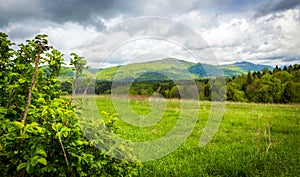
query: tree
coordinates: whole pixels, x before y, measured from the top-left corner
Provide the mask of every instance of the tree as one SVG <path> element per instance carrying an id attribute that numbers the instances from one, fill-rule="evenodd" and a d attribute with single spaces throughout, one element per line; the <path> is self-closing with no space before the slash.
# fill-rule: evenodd
<path id="1" fill-rule="evenodd" d="M 276 78 L 273 78 L 272 87 L 271 85 L 272 91 L 272 95 L 274 103 L 281 103 L 282 101 L 282 96 L 283 92 L 282 94 L 283 90 L 281 80 Z"/>
<path id="2" fill-rule="evenodd" d="M 75 98 L 75 96 L 78 84 L 78 80 L 81 75 L 82 75 L 83 71 L 83 69 L 88 68 L 86 67 L 87 61 L 82 57 L 81 57 L 74 53 L 71 53 L 70 65 L 72 65 L 75 67 L 73 68 L 74 74 L 73 86 L 72 93 L 72 100 L 76 99 Z"/>
<path id="3" fill-rule="evenodd" d="M 205 100 L 204 93 L 204 85 L 203 81 L 197 81 L 196 84 L 197 84 L 197 88 L 199 93 L 199 96 L 200 100 Z"/>
<path id="4" fill-rule="evenodd" d="M 246 91 L 247 98 L 249 102 L 260 102 L 260 100 L 258 96 L 258 91 L 261 86 L 261 82 L 259 78 L 256 78 L 252 84 L 247 87 L 247 93 Z"/>
<path id="5" fill-rule="evenodd" d="M 227 84 L 227 91 L 226 93 L 227 97 L 226 99 L 230 101 L 238 101 L 242 102 L 246 101 L 245 97 L 245 93 L 244 92 L 239 90 L 235 88 L 235 83 L 231 82 Z"/>
<path id="6" fill-rule="evenodd" d="M 178 89 L 176 85 L 172 87 L 168 95 L 168 98 L 180 98 L 180 94 Z"/>
<path id="7" fill-rule="evenodd" d="M 47 46 L 47 40 L 43 39 L 48 36 L 44 35 L 37 35 L 34 40 L 29 42 L 29 44 L 33 49 L 31 52 L 35 58 L 30 58 L 34 60 L 34 69 L 31 80 L 28 96 L 27 100 L 27 104 L 25 108 L 22 121 L 24 121 L 25 123 L 27 116 L 29 107 L 31 103 L 31 100 L 33 89 L 36 83 L 36 78 L 38 70 L 39 63 L 41 58 L 41 56 L 43 53 L 51 48 L 51 46 Z M 27 50 L 26 52 L 28 52 Z"/>
<path id="8" fill-rule="evenodd" d="M 84 94 L 86 95 L 87 94 L 89 89 L 93 84 L 93 78 L 92 80 L 93 76 L 91 73 L 86 72 L 85 74 L 84 72 L 84 78 L 85 80 L 84 85 L 85 83 Z"/>
<path id="9" fill-rule="evenodd" d="M 205 84 L 204 89 L 204 95 L 205 99 L 210 100 L 211 100 L 211 91 L 210 82 L 207 83 L 209 84 Z"/>
<path id="10" fill-rule="evenodd" d="M 291 80 L 293 76 L 294 75 L 292 75 L 286 71 L 282 71 L 277 73 L 274 75 L 274 76 L 279 79 L 280 79 L 283 84 L 288 82 L 291 81 Z"/>
<path id="11" fill-rule="evenodd" d="M 235 92 L 236 90 L 233 82 L 229 82 L 227 85 L 227 90 L 226 95 L 227 97 L 225 98 L 229 101 L 235 101 L 234 96 L 235 96 Z"/>
<path id="12" fill-rule="evenodd" d="M 293 102 L 291 101 L 295 94 L 295 89 L 292 83 L 293 82 L 289 82 L 285 85 L 282 98 L 284 103 L 288 103 Z"/>
<path id="13" fill-rule="evenodd" d="M 287 70 L 290 74 L 293 70 L 293 66 L 291 65 L 289 65 Z"/>
<path id="14" fill-rule="evenodd" d="M 262 75 L 260 71 L 257 72 L 257 77 L 260 78 L 261 78 Z"/>
<path id="15" fill-rule="evenodd" d="M 251 72 L 249 71 L 248 70 L 247 79 L 247 83 L 246 81 L 247 85 L 248 85 L 252 84 L 253 80 L 253 77 Z"/>
<path id="16" fill-rule="evenodd" d="M 268 68 L 264 68 L 262 71 L 262 75 L 269 74 L 271 74 L 271 72 Z"/>
<path id="17" fill-rule="evenodd" d="M 273 70 L 273 73 L 277 73 L 278 71 L 282 71 L 281 70 L 278 66 L 277 64 Z"/>

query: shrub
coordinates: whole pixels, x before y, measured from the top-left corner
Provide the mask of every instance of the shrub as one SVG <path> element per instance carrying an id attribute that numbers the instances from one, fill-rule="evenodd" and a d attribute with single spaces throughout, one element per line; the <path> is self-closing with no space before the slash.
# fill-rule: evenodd
<path id="1" fill-rule="evenodd" d="M 25 44 L 19 44 L 20 49 L 16 50 L 12 49 L 13 43 L 8 39 L 6 34 L 0 32 L 0 93 L 1 97 L 0 104 L 0 176 L 111 176 L 133 176 L 138 174 L 139 163 L 131 163 L 127 161 L 115 159 L 98 150 L 91 141 L 85 137 L 77 120 L 74 106 L 69 98 L 60 96 L 64 93 L 60 89 L 60 84 L 57 78 L 61 71 L 61 67 L 63 63 L 63 54 L 47 44 L 46 35 L 38 35 L 32 40 L 27 40 Z M 115 126 L 110 121 L 110 127 Z"/>

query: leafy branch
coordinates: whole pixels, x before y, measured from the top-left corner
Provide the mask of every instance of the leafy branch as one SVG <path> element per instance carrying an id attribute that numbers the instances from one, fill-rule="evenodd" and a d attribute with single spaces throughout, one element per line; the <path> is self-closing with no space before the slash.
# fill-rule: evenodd
<path id="1" fill-rule="evenodd" d="M 49 46 L 46 46 L 47 42 L 48 41 L 44 39 L 48 36 L 46 35 L 38 35 L 33 42 L 38 45 L 36 46 L 37 50 L 37 55 L 34 61 L 34 71 L 31 80 L 31 82 L 28 94 L 27 100 L 27 104 L 25 108 L 22 121 L 24 122 L 26 121 L 28 112 L 31 102 L 32 93 L 36 82 L 36 77 L 38 72 L 39 62 L 41 58 L 41 53 L 45 50 L 47 50 L 53 47 Z"/>

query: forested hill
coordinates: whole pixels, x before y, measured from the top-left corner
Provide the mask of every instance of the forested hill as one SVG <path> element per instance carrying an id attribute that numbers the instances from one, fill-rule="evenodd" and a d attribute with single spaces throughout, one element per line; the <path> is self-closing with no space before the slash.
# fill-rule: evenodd
<path id="1" fill-rule="evenodd" d="M 122 80 L 129 80 L 133 78 L 137 78 L 144 81 L 159 80 L 166 80 L 169 75 L 170 79 L 175 78 L 179 80 L 185 80 L 186 74 L 195 79 L 202 79 L 208 76 L 219 76 L 220 73 L 224 73 L 224 77 L 230 77 L 245 74 L 249 71 L 253 72 L 256 71 L 260 71 L 265 68 L 268 68 L 269 70 L 273 70 L 273 67 L 266 65 L 261 65 L 243 61 L 244 62 L 237 62 L 233 64 L 223 65 L 213 65 L 202 63 L 195 63 L 177 59 L 171 58 L 166 58 L 161 60 L 151 61 L 146 62 L 129 64 L 124 66 L 117 66 L 103 69 L 91 68 L 87 69 L 88 73 L 95 74 L 98 72 L 97 76 L 97 80 L 105 80 L 109 81 L 113 79 L 118 72 L 117 79 Z M 73 75 L 71 68 L 65 68 L 66 72 L 65 76 L 61 76 L 62 80 L 66 80 L 66 78 Z"/>

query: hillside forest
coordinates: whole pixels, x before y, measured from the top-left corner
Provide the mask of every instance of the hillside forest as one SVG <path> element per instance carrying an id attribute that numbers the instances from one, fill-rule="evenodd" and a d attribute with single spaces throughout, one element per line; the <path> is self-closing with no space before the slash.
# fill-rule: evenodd
<path id="1" fill-rule="evenodd" d="M 291 65 L 280 67 L 276 66 L 273 70 L 266 68 L 260 71 L 248 71 L 248 73 L 244 73 L 236 76 L 226 77 L 226 94 L 220 96 L 219 100 L 235 101 L 242 102 L 271 103 L 300 103 L 300 65 L 298 64 Z M 153 80 L 136 78 L 132 83 L 129 92 L 130 95 L 148 96 L 158 93 L 162 95 L 166 98 L 180 98 L 180 94 L 178 90 L 179 87 L 185 87 L 185 84 L 176 84 L 171 80 L 160 74 L 154 73 L 156 75 L 151 78 L 160 78 Z M 89 79 L 90 84 L 87 87 L 86 83 L 80 86 L 78 86 L 78 92 L 92 94 L 111 94 L 111 89 L 112 81 L 108 80 L 95 80 Z M 211 100 L 213 91 L 218 92 L 217 90 L 212 90 L 212 85 L 222 84 L 222 79 L 215 77 L 217 78 L 209 78 L 197 79 L 195 80 L 199 94 L 200 100 Z M 61 84 L 61 89 L 69 93 L 72 93 L 72 84 L 68 81 L 63 81 Z M 125 80 L 123 85 L 128 84 Z"/>

